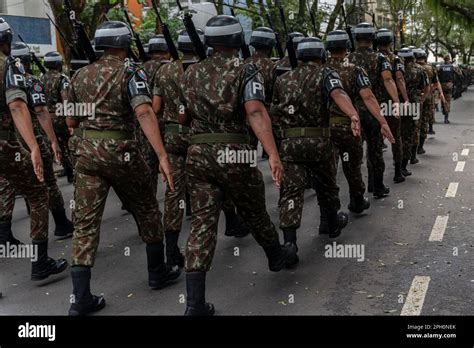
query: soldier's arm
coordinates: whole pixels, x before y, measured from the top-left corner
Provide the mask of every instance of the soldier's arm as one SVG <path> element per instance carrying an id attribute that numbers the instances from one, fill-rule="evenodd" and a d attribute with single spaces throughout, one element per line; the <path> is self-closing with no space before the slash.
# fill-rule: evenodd
<path id="1" fill-rule="evenodd" d="M 52 148 L 55 159 L 59 162 L 61 161 L 61 152 L 56 135 L 54 130 L 49 111 L 46 105 L 39 106 L 34 107 L 35 114 L 39 122 L 41 127 L 46 134 L 51 144 L 51 148 Z"/>
<path id="2" fill-rule="evenodd" d="M 381 73 L 384 85 L 390 97 L 394 103 L 399 103 L 399 100 L 397 87 L 392 77 L 392 75 L 391 71 L 387 70 L 386 70 Z"/>
<path id="3" fill-rule="evenodd" d="M 70 81 L 69 80 L 66 76 L 62 75 L 61 76 L 61 81 L 60 79 L 59 89 L 61 97 L 63 102 L 68 100 L 68 93 L 70 85 Z"/>
<path id="4" fill-rule="evenodd" d="M 401 94 L 405 102 L 408 103 L 409 101 L 409 97 L 407 93 L 405 79 L 403 73 L 400 71 L 396 71 L 395 75 L 396 77 L 396 83 L 397 87 Z"/>
<path id="5" fill-rule="evenodd" d="M 80 124 L 81 120 L 79 117 L 67 117 L 66 120 L 66 124 L 69 129 L 71 134 L 74 128 L 78 128 Z M 76 97 L 74 87 L 74 83 L 70 83 L 70 88 L 68 88 L 68 95 L 67 100 L 72 103 L 76 103 Z M 73 80 L 74 82 L 74 77 Z"/>
<path id="6" fill-rule="evenodd" d="M 378 121 L 381 126 L 381 132 L 384 137 L 388 139 L 390 143 L 395 143 L 395 140 L 388 124 L 386 120 L 381 111 L 380 105 L 379 105 L 378 101 L 370 88 L 363 88 L 359 93 L 372 116 Z"/>

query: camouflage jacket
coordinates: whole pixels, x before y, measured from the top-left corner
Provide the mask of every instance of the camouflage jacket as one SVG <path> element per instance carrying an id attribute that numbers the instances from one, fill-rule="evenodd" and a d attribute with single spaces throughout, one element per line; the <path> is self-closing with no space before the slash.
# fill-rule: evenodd
<path id="1" fill-rule="evenodd" d="M 279 118 L 281 127 L 285 129 L 305 127 L 316 127 L 329 128 L 329 114 L 327 110 L 330 106 L 330 93 L 337 88 L 343 88 L 339 75 L 332 69 L 325 67 L 313 62 L 301 62 L 297 68 L 277 78 L 275 85 L 271 113 Z M 321 160 L 329 151 L 330 142 L 328 137 L 313 138 L 305 137 L 285 138 L 282 142 L 280 149 L 280 154 L 283 160 L 290 161 L 314 161 Z"/>
<path id="2" fill-rule="evenodd" d="M 48 97 L 47 104 L 49 111 L 52 116 L 56 115 L 57 104 L 63 102 L 61 94 L 63 92 L 68 93 L 70 82 L 68 77 L 60 72 L 55 70 L 48 70 L 41 78 L 41 82 L 44 84 L 45 92 Z"/>
<path id="3" fill-rule="evenodd" d="M 140 68 L 127 60 L 123 61 L 119 57 L 111 55 L 104 55 L 97 61 L 77 71 L 72 80 L 68 102 L 77 104 L 84 103 L 90 112 L 90 104 L 94 109 L 94 115 L 77 115 L 73 118 L 81 120 L 81 127 L 87 129 L 133 131 L 135 123 L 134 110 L 137 106 L 147 103 L 151 104 L 151 94 L 149 90 L 146 73 Z"/>
<path id="4" fill-rule="evenodd" d="M 337 71 L 342 81 L 344 89 L 348 94 L 354 105 L 361 99 L 359 93 L 362 88 L 371 88 L 371 83 L 364 69 L 348 62 L 347 58 L 341 60 L 333 58 L 329 58 L 325 65 Z M 330 109 L 331 114 L 334 114 L 340 116 L 345 116 L 345 114 L 341 111 L 337 105 L 333 104 Z M 349 117 L 346 121 L 350 122 Z"/>
<path id="5" fill-rule="evenodd" d="M 413 62 L 411 62 L 405 65 L 405 79 L 406 83 L 407 93 L 410 97 L 410 100 L 416 102 L 420 102 L 422 97 L 423 91 L 425 87 L 427 82 L 426 75 L 423 69 L 420 65 Z"/>
<path id="6" fill-rule="evenodd" d="M 152 84 L 154 86 L 153 95 L 160 96 L 164 102 L 163 117 L 165 123 L 178 123 L 178 115 L 181 103 L 179 99 L 180 93 L 180 84 L 184 73 L 182 61 L 178 60 L 161 66 L 155 75 L 155 78 Z"/>
<path id="7" fill-rule="evenodd" d="M 190 66 L 184 74 L 181 86 L 181 98 L 191 119 L 191 134 L 212 133 L 231 133 L 248 134 L 244 107 L 244 103 L 249 100 L 256 100 L 265 101 L 263 79 L 254 64 L 245 64 L 237 57 L 219 52 L 215 52 L 212 56 L 199 63 Z"/>
<path id="8" fill-rule="evenodd" d="M 39 106 L 43 106 L 47 105 L 47 98 L 45 93 L 45 89 L 43 83 L 35 76 L 30 74 L 26 74 L 26 90 L 28 102 L 28 106 L 30 113 L 32 117 L 32 121 L 34 129 L 36 135 L 43 135 L 43 131 L 40 124 L 35 112 L 35 108 Z"/>
<path id="9" fill-rule="evenodd" d="M 419 64 L 423 70 L 424 70 L 427 77 L 428 83 L 430 85 L 435 84 L 438 82 L 438 78 L 436 70 L 430 64 L 424 63 L 423 64 Z M 429 95 L 426 98 L 426 100 L 430 101 L 434 98 L 432 92 L 434 91 L 431 91 Z"/>
<path id="10" fill-rule="evenodd" d="M 382 78 L 382 72 L 387 70 L 392 72 L 392 66 L 385 56 L 381 52 L 376 52 L 371 48 L 366 48 L 358 47 L 355 51 L 349 55 L 349 61 L 354 64 L 363 68 L 367 73 L 371 82 L 373 91 L 377 98 L 380 98 L 382 90 L 386 90 Z M 356 103 L 358 108 L 358 109 L 367 113 L 367 108 L 361 100 Z"/>
<path id="11" fill-rule="evenodd" d="M 272 93 L 273 87 L 275 80 L 275 65 L 271 58 L 266 57 L 259 54 L 255 54 L 249 58 L 245 60 L 245 63 L 255 64 L 259 70 L 263 78 L 264 82 L 266 98 L 266 106 L 269 107 L 271 103 L 272 99 Z"/>
<path id="12" fill-rule="evenodd" d="M 151 59 L 144 63 L 143 68 L 148 77 L 150 90 L 153 91 L 155 80 L 156 82 L 156 74 L 159 69 L 164 65 L 167 63 L 160 58 L 158 59 Z"/>
<path id="13" fill-rule="evenodd" d="M 3 52 L 0 52 L 0 130 L 14 131 L 14 127 L 13 120 L 9 109 L 8 104 L 17 99 L 23 100 L 27 104 L 26 86 L 25 83 L 25 71 L 23 65 L 18 61 L 11 57 L 7 57 Z"/>

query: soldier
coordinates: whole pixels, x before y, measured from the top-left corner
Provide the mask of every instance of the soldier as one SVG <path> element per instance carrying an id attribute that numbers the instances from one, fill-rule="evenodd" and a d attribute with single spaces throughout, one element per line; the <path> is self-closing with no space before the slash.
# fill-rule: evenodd
<path id="1" fill-rule="evenodd" d="M 135 121 L 134 114 L 160 160 L 161 172 L 173 190 L 173 184 L 169 163 L 161 138 L 157 120 L 151 105 L 152 101 L 148 86 L 146 73 L 127 59 L 128 51 L 131 45 L 132 35 L 126 24 L 116 21 L 108 21 L 99 26 L 95 33 L 95 41 L 97 49 L 104 49 L 104 55 L 96 62 L 77 71 L 72 80 L 68 102 L 85 105 L 95 105 L 94 117 L 77 114 L 67 119 L 69 127 L 76 128 L 81 124 L 82 134 L 77 151 L 75 198 L 75 228 L 72 246 L 72 277 L 74 300 L 69 311 L 69 315 L 84 315 L 101 309 L 106 305 L 103 296 L 93 296 L 90 291 L 90 278 L 99 242 L 100 225 L 109 189 L 113 187 L 133 215 L 138 226 L 138 231 L 146 246 L 148 269 L 148 283 L 151 288 L 158 289 L 179 277 L 180 271 L 171 269 L 164 261 L 163 229 L 157 200 L 153 193 L 150 170 L 144 161 L 133 133 Z"/>
<path id="2" fill-rule="evenodd" d="M 243 64 L 237 55 L 243 39 L 243 30 L 238 20 L 234 17 L 221 15 L 212 18 L 207 22 L 205 30 L 205 40 L 207 45 L 213 47 L 214 52 L 211 57 L 189 67 L 185 73 L 182 84 L 183 101 L 187 109 L 187 115 L 191 120 L 191 145 L 188 150 L 186 168 L 189 192 L 191 196 L 192 212 L 192 226 L 186 249 L 186 272 L 187 302 L 186 315 L 214 315 L 214 305 L 205 302 L 205 282 L 206 274 L 210 269 L 215 249 L 219 215 L 224 196 L 229 198 L 234 202 L 256 240 L 263 248 L 268 258 L 270 271 L 280 271 L 290 259 L 295 256 L 295 249 L 280 245 L 277 233 L 266 210 L 264 182 L 260 171 L 247 163 L 240 163 L 222 158 L 226 151 L 237 153 L 248 153 L 253 150 L 249 144 L 248 127 L 245 118 L 268 154 L 272 177 L 277 185 L 282 181 L 283 168 L 274 141 L 269 117 L 264 105 L 265 99 L 263 81 L 256 67 L 251 64 Z"/>
<path id="3" fill-rule="evenodd" d="M 37 251 L 37 259 L 32 264 L 31 280 L 43 280 L 51 275 L 63 272 L 67 267 L 67 261 L 63 259 L 55 260 L 48 256 L 48 195 L 46 186 L 44 185 L 43 168 L 40 149 L 36 140 L 28 107 L 28 101 L 26 91 L 24 69 L 20 61 L 13 59 L 10 55 L 13 32 L 7 22 L 0 18 L 0 92 L 2 96 L 0 107 L 0 161 L 1 175 L 16 192 L 26 197 L 31 209 L 31 236 L 33 244 Z M 11 238 L 11 221 L 0 221 L 0 244 L 7 244 Z M 20 144 L 15 133 L 14 125 L 28 147 L 29 152 Z M 3 200 L 0 204 L 4 206 Z"/>
<path id="4" fill-rule="evenodd" d="M 170 55 L 168 46 L 162 34 L 160 34 L 150 39 L 148 45 L 148 53 L 151 59 L 145 63 L 143 68 L 147 75 L 150 82 L 151 91 L 153 91 L 157 71 L 164 64 L 169 63 Z M 157 192 L 159 165 L 159 161 L 153 148 L 140 127 L 136 127 L 136 137 L 139 142 L 141 151 L 146 163 L 149 167 L 152 175 L 153 191 L 156 197 Z M 160 128 L 163 132 L 164 128 L 164 123 L 160 123 Z M 162 119 L 162 117 L 158 117 L 158 112 L 157 114 L 158 120 Z"/>
<path id="5" fill-rule="evenodd" d="M 351 127 L 351 120 L 340 109 L 337 105 L 333 105 L 330 110 L 331 140 L 335 146 L 336 158 L 341 157 L 343 170 L 349 185 L 350 201 L 348 208 L 351 212 L 359 214 L 370 207 L 370 202 L 364 195 L 366 189 L 362 178 L 361 165 L 363 158 L 363 149 L 361 138 L 354 136 Z M 372 92 L 370 81 L 366 73 L 363 69 L 348 62 L 346 57 L 348 48 L 350 43 L 348 34 L 343 30 L 338 30 L 328 33 L 326 44 L 326 49 L 330 51 L 330 57 L 326 63 L 326 66 L 337 71 L 343 84 L 344 89 L 354 103 L 356 99 L 361 98 L 368 109 L 381 125 L 381 132 L 384 138 L 388 138 L 390 142 L 395 141 L 386 120 L 382 114 L 377 100 Z M 327 220 L 321 219 L 321 225 L 320 232 L 327 232 Z M 323 208 L 320 215 L 324 216 Z"/>
<path id="6" fill-rule="evenodd" d="M 397 54 L 404 59 L 405 65 L 405 77 L 408 95 L 410 95 L 412 105 L 422 105 L 423 101 L 423 93 L 426 86 L 426 76 L 423 68 L 416 64 L 413 52 L 410 48 L 402 48 Z M 409 176 L 413 174 L 407 169 L 408 163 L 412 157 L 412 151 L 416 150 L 416 136 L 417 136 L 415 115 L 413 111 L 410 115 L 404 115 L 401 119 L 401 128 L 403 147 L 402 172 L 404 176 Z"/>
<path id="7" fill-rule="evenodd" d="M 368 75 L 374 90 L 377 91 L 386 90 L 392 102 L 392 108 L 388 108 L 394 111 L 394 116 L 398 115 L 398 108 L 399 100 L 397 88 L 392 76 L 392 66 L 382 53 L 373 51 L 373 42 L 376 38 L 374 27 L 369 23 L 359 23 L 354 30 L 357 47 L 355 51 L 349 55 L 349 61 L 357 66 L 364 68 Z M 384 185 L 383 180 L 385 165 L 383 157 L 383 139 L 380 132 L 380 124 L 372 116 L 364 104 L 359 100 L 356 104 L 360 114 L 363 133 L 367 142 L 367 159 L 369 170 L 369 175 L 368 192 L 373 191 L 374 198 L 382 198 L 388 195 L 390 191 L 389 187 Z"/>
<path id="8" fill-rule="evenodd" d="M 400 58 L 391 51 L 394 40 L 394 33 L 388 29 L 382 28 L 377 31 L 377 45 L 378 49 L 387 59 L 391 65 L 393 78 L 396 82 L 397 87 L 405 103 L 409 103 L 409 98 L 407 94 L 404 76 L 404 66 Z M 399 114 L 398 116 L 388 114 L 386 118 L 396 142 L 392 144 L 392 153 L 395 170 L 395 175 L 393 179 L 394 183 L 400 183 L 405 181 L 405 177 L 401 174 L 402 148 L 401 134 L 400 127 L 401 122 Z M 385 89 L 380 89 L 378 95 L 379 102 L 388 105 L 391 99 Z"/>
<path id="9" fill-rule="evenodd" d="M 45 87 L 45 93 L 47 96 L 48 107 L 53 124 L 54 129 L 59 143 L 62 154 L 62 165 L 66 174 L 69 183 L 73 183 L 73 169 L 69 153 L 68 141 L 70 136 L 69 131 L 66 125 L 65 118 L 56 115 L 56 111 L 59 104 L 67 102 L 67 98 L 69 85 L 70 82 L 68 77 L 62 73 L 63 63 L 63 58 L 59 52 L 47 52 L 44 59 L 44 65 L 49 70 L 40 78 Z"/>
<path id="10" fill-rule="evenodd" d="M 67 218 L 64 207 L 64 200 L 57 184 L 53 166 L 53 158 L 43 138 L 42 128 L 47 135 L 56 160 L 59 161 L 61 157 L 61 152 L 58 143 L 46 105 L 46 98 L 43 85 L 36 77 L 31 74 L 31 57 L 29 49 L 27 45 L 23 43 L 17 43 L 12 45 L 11 55 L 16 58 L 19 58 L 26 71 L 26 89 L 30 114 L 36 116 L 32 119 L 37 142 L 40 148 L 41 155 L 43 162 L 45 183 L 48 190 L 49 204 L 49 208 L 51 211 L 56 225 L 54 235 L 62 239 L 72 236 L 74 228 L 71 222 Z M 15 193 L 13 188 L 7 181 L 2 178 L 2 183 L 0 191 L 0 195 L 6 204 L 6 210 L 1 209 L 1 220 L 11 222 L 15 203 Z M 22 144 L 27 150 L 27 146 L 22 140 Z"/>
<path id="11" fill-rule="evenodd" d="M 186 175 L 185 170 L 187 151 L 189 146 L 190 136 L 189 120 L 185 118 L 184 111 L 179 101 L 180 93 L 180 85 L 184 72 L 190 65 L 198 62 L 193 45 L 186 30 L 181 30 L 178 37 L 178 48 L 183 54 L 183 58 L 162 66 L 155 75 L 153 98 L 154 111 L 158 114 L 163 114 L 163 121 L 165 129 L 165 135 L 164 140 L 170 163 L 173 167 L 173 175 L 175 190 L 171 191 L 168 185 L 165 195 L 164 223 L 167 263 L 174 267 L 184 267 L 184 257 L 180 252 L 178 241 L 183 221 L 186 186 Z M 200 37 L 204 43 L 204 34 L 203 30 L 197 30 Z"/>
<path id="12" fill-rule="evenodd" d="M 444 64 L 441 64 L 439 68 L 438 73 L 439 80 L 441 84 L 445 100 L 445 103 L 442 104 L 442 109 L 444 117 L 444 124 L 450 124 L 449 117 L 450 110 L 454 83 L 454 76 L 455 72 L 453 64 L 451 63 L 451 59 L 449 55 L 444 56 Z"/>
<path id="13" fill-rule="evenodd" d="M 419 65 L 424 69 L 428 79 L 428 92 L 425 98 L 422 109 L 422 119 L 421 117 L 422 124 L 420 128 L 420 139 L 417 154 L 423 154 L 427 152 L 424 149 L 424 144 L 428 134 L 434 134 L 433 127 L 435 113 L 434 108 L 434 98 L 433 94 L 436 89 L 439 91 L 442 103 L 446 103 L 444 95 L 440 84 L 438 78 L 436 70 L 431 65 L 427 63 L 427 53 L 421 49 L 414 50 L 414 55 Z"/>
<path id="14" fill-rule="evenodd" d="M 336 165 L 330 135 L 328 105 L 333 101 L 350 120 L 350 126 L 354 137 L 360 136 L 359 116 L 350 99 L 344 91 L 339 75 L 332 69 L 322 65 L 326 55 L 324 45 L 319 38 L 310 37 L 302 40 L 298 45 L 297 56 L 301 62 L 297 68 L 277 78 L 275 85 L 271 112 L 279 117 L 283 130 L 283 139 L 280 149 L 280 155 L 283 160 L 285 171 L 281 191 L 280 226 L 284 235 L 285 245 L 296 245 L 296 230 L 300 227 L 304 201 L 304 192 L 308 176 L 315 178 L 317 196 L 323 218 L 327 221 L 327 232 L 330 238 L 337 238 L 348 222 L 348 215 L 343 212 L 338 212 L 340 208 L 339 191 L 336 181 Z M 290 267 L 299 262 L 297 258 L 286 266 Z"/>

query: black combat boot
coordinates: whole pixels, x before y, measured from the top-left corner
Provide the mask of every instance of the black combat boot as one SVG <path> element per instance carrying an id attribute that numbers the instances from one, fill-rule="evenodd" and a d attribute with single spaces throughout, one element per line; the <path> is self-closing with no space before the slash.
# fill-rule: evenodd
<path id="1" fill-rule="evenodd" d="M 206 272 L 187 272 L 186 275 L 187 303 L 186 307 L 185 316 L 213 316 L 215 312 L 214 304 L 205 302 L 205 290 Z"/>
<path id="2" fill-rule="evenodd" d="M 68 238 L 72 236 L 74 231 L 74 226 L 72 222 L 67 218 L 65 209 L 62 207 L 55 210 L 51 211 L 55 224 L 55 228 L 54 235 L 60 239 L 64 239 Z"/>
<path id="3" fill-rule="evenodd" d="M 7 242 L 9 242 L 9 240 L 11 232 L 11 222 L 9 221 L 7 222 L 0 222 L 0 245 L 6 245 Z"/>
<path id="4" fill-rule="evenodd" d="M 185 213 L 186 217 L 188 217 L 192 216 L 192 211 L 191 207 L 190 196 L 188 192 L 187 193 L 186 191 L 185 196 L 186 211 Z"/>
<path id="5" fill-rule="evenodd" d="M 91 272 L 90 267 L 74 266 L 71 271 L 71 275 L 73 286 L 74 301 L 69 310 L 69 316 L 83 316 L 100 310 L 104 308 L 106 304 L 105 300 L 103 296 L 96 296 L 91 294 L 90 287 Z"/>
<path id="6" fill-rule="evenodd" d="M 171 231 L 165 233 L 166 247 L 166 260 L 167 264 L 173 268 L 176 266 L 179 268 L 184 268 L 184 257 L 181 253 L 178 244 L 179 235 L 179 231 Z"/>
<path id="7" fill-rule="evenodd" d="M 149 282 L 148 280 L 149 286 L 153 289 L 160 289 L 166 287 L 170 281 L 176 280 L 180 276 L 181 272 L 179 268 L 173 269 L 168 265 L 164 261 L 164 246 L 162 242 L 158 244 L 147 244 L 146 246 L 147 260 L 148 264 Z"/>
<path id="8" fill-rule="evenodd" d="M 74 181 L 74 172 L 73 168 L 69 165 L 66 165 L 65 169 L 65 173 L 67 178 L 68 183 L 73 183 Z"/>
<path id="9" fill-rule="evenodd" d="M 226 220 L 226 226 L 225 235 L 229 237 L 242 238 L 246 236 L 251 232 L 242 220 L 235 211 L 224 211 L 225 216 Z"/>
<path id="10" fill-rule="evenodd" d="M 343 212 L 338 212 L 335 210 L 328 210 L 330 209 L 326 210 L 327 219 L 328 219 L 329 232 L 328 234 L 330 238 L 336 238 L 341 235 L 342 229 L 343 229 L 347 226 L 349 218 L 347 213 Z"/>
<path id="11" fill-rule="evenodd" d="M 47 252 L 48 246 L 48 239 L 43 241 L 33 241 L 33 245 L 37 248 L 37 261 L 32 262 L 32 270 L 31 279 L 35 281 L 43 280 L 47 278 L 51 275 L 57 274 L 62 272 L 66 269 L 68 264 L 65 259 L 61 259 L 55 260 L 49 257 Z"/>
<path id="12" fill-rule="evenodd" d="M 368 199 L 362 195 L 351 195 L 350 200 L 350 204 L 349 202 L 348 208 L 351 212 L 356 214 L 360 214 L 365 210 L 369 209 L 370 207 L 370 203 Z"/>
<path id="13" fill-rule="evenodd" d="M 412 175 L 412 172 L 407 169 L 408 161 L 409 160 L 405 159 L 403 160 L 402 161 L 401 168 L 401 172 L 403 176 L 407 177 Z"/>
<path id="14" fill-rule="evenodd" d="M 434 135 L 437 133 L 434 131 L 433 124 L 430 124 L 429 127 L 428 134 L 433 135 Z"/>
<path id="15" fill-rule="evenodd" d="M 368 170 L 368 177 L 367 192 L 369 193 L 373 193 L 374 191 L 374 183 L 373 172 L 369 167 Z"/>
<path id="16" fill-rule="evenodd" d="M 374 175 L 374 188 L 373 197 L 377 199 L 379 199 L 388 196 L 390 192 L 390 188 L 383 183 L 383 174 L 381 175 Z"/>
<path id="17" fill-rule="evenodd" d="M 417 154 L 425 154 L 426 152 L 423 147 L 425 142 L 425 138 L 420 137 L 420 143 L 417 150 Z"/>
<path id="18" fill-rule="evenodd" d="M 296 228 L 283 228 L 284 244 L 289 248 L 295 247 L 296 252 L 298 251 L 296 232 Z M 291 268 L 295 266 L 299 263 L 299 259 L 297 255 L 297 253 L 294 258 L 289 260 L 288 261 L 286 265 L 287 268 Z"/>
<path id="19" fill-rule="evenodd" d="M 415 164 L 419 163 L 419 160 L 416 158 L 418 145 L 413 145 L 411 151 L 411 155 L 410 164 Z"/>
<path id="20" fill-rule="evenodd" d="M 405 181 L 406 180 L 403 174 L 402 173 L 402 163 L 400 162 L 395 162 L 395 174 L 393 180 L 396 183 L 401 183 Z"/>
<path id="21" fill-rule="evenodd" d="M 449 114 L 447 113 L 443 115 L 445 116 L 444 121 L 445 124 L 449 124 L 450 123 L 449 118 Z"/>
<path id="22" fill-rule="evenodd" d="M 290 243 L 283 246 L 279 244 L 279 240 L 275 240 L 271 245 L 263 247 L 264 250 L 267 257 L 270 271 L 277 272 L 281 270 L 289 263 L 291 264 L 295 259 L 297 250 L 296 249 L 296 245 Z"/>
<path id="23" fill-rule="evenodd" d="M 321 235 L 325 235 L 329 234 L 329 229 L 327 217 L 326 210 L 320 206 L 320 219 L 319 234 Z"/>

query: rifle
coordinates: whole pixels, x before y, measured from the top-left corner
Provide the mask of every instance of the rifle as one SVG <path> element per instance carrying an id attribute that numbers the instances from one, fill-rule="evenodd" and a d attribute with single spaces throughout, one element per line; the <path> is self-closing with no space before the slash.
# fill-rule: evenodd
<path id="1" fill-rule="evenodd" d="M 377 27 L 375 20 L 375 14 L 373 11 L 371 16 L 372 18 L 372 22 L 374 29 L 374 31 Z M 373 42 L 373 47 L 374 51 L 377 51 L 377 47 L 378 47 L 377 43 L 377 39 L 375 37 L 375 40 Z"/>
<path id="2" fill-rule="evenodd" d="M 184 10 L 179 1 L 180 0 L 176 0 L 179 10 L 184 13 L 183 20 L 184 26 L 193 45 L 196 53 L 199 58 L 199 60 L 203 60 L 207 58 L 206 50 L 197 32 L 194 24 L 192 20 L 192 14 L 188 9 Z"/>
<path id="3" fill-rule="evenodd" d="M 83 59 L 83 60 L 88 59 L 90 63 L 96 62 L 96 55 L 90 40 L 85 30 L 84 24 L 76 19 L 75 11 L 72 10 L 69 0 L 64 0 L 64 9 L 73 29 L 75 45 L 79 48 L 78 53 L 80 53 L 78 58 Z"/>
<path id="4" fill-rule="evenodd" d="M 144 49 L 143 45 L 139 36 L 139 34 L 135 33 L 132 23 L 127 10 L 126 8 L 122 8 L 126 19 L 129 25 L 139 54 L 139 58 L 142 62 L 146 62 L 148 59 L 148 57 Z"/>
<path id="5" fill-rule="evenodd" d="M 270 27 L 274 32 L 276 37 L 276 48 L 280 59 L 283 59 L 285 55 L 281 45 L 280 36 L 278 32 L 276 31 L 275 30 L 269 13 L 267 11 L 266 15 L 267 21 Z"/>
<path id="6" fill-rule="evenodd" d="M 42 74 L 46 74 L 46 70 L 42 63 L 41 62 L 37 57 L 34 52 L 30 50 L 30 53 L 33 61 L 38 68 Z M 21 35 L 19 33 L 18 36 L 21 42 L 22 42 L 29 47 L 23 39 Z"/>
<path id="7" fill-rule="evenodd" d="M 355 47 L 354 40 L 352 34 L 351 28 L 349 27 L 347 23 L 347 19 L 344 6 L 344 0 L 343 0 L 341 4 L 341 12 L 345 25 L 345 29 L 349 37 L 349 38 L 351 45 L 350 51 L 353 52 L 355 51 Z"/>
<path id="8" fill-rule="evenodd" d="M 247 59 L 247 58 L 251 57 L 251 55 L 249 47 L 246 43 L 245 41 L 245 37 L 243 33 L 242 35 L 244 36 L 243 38 L 243 42 L 241 46 L 241 51 L 243 59 Z M 238 19 L 238 18 L 235 13 L 234 8 L 229 6 L 230 5 L 224 4 L 226 5 L 230 8 L 231 14 L 231 15 L 239 20 L 239 22 L 240 24 L 240 19 Z"/>
<path id="9" fill-rule="evenodd" d="M 310 6 L 308 2 L 306 2 L 308 9 L 312 25 L 314 31 L 314 35 L 317 36 L 318 36 L 319 32 L 318 32 L 316 24 L 316 20 Z"/>
<path id="10" fill-rule="evenodd" d="M 72 53 L 73 57 L 79 58 L 80 56 L 76 49 L 67 39 L 64 34 L 58 26 L 47 13 L 46 14 L 48 18 L 55 28 L 57 32 L 58 32 L 64 43 L 68 46 Z"/>
<path id="11" fill-rule="evenodd" d="M 170 54 L 174 61 L 175 60 L 179 60 L 179 55 L 175 45 L 172 39 L 172 37 L 168 27 L 166 23 L 164 23 L 159 12 L 158 7 L 156 0 L 152 0 L 152 5 L 158 19 L 158 20 L 161 24 L 162 31 L 169 50 Z"/>
<path id="12" fill-rule="evenodd" d="M 298 66 L 298 62 L 294 46 L 293 39 L 289 34 L 284 11 L 283 6 L 282 6 L 280 1 L 277 1 L 279 9 L 279 11 L 285 34 L 287 38 L 286 44 L 286 48 L 288 52 L 288 55 L 290 63 L 292 69 L 294 69 Z"/>

